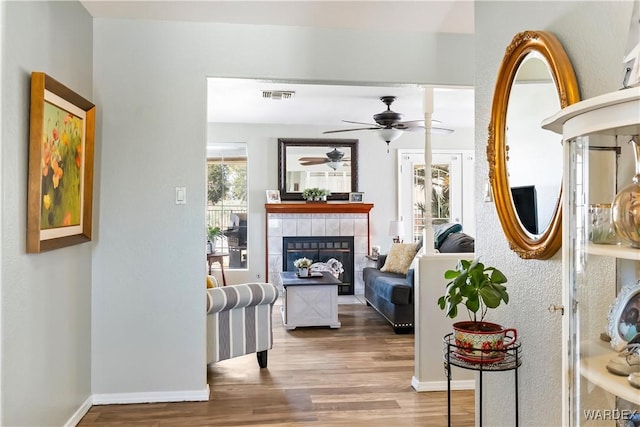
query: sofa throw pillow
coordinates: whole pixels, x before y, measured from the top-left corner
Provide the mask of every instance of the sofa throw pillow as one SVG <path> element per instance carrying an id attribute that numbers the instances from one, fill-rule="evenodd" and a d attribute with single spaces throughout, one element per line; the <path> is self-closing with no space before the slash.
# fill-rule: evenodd
<path id="1" fill-rule="evenodd" d="M 459 232 L 450 234 L 446 240 L 442 244 L 438 250 L 442 253 L 463 253 L 474 252 L 474 248 L 475 244 L 474 238 L 466 234 L 461 232 Z"/>
<path id="2" fill-rule="evenodd" d="M 406 274 L 417 252 L 417 244 L 413 243 L 394 243 L 387 255 L 384 266 L 379 270 L 385 272 L 389 272 L 401 274 Z"/>
<path id="3" fill-rule="evenodd" d="M 207 289 L 218 287 L 217 279 L 213 276 L 208 275 L 206 278 L 206 285 Z"/>
<path id="4" fill-rule="evenodd" d="M 445 224 L 434 225 L 434 237 L 435 249 L 440 249 L 441 244 L 444 242 L 451 233 L 462 232 L 462 225 L 458 223 L 443 223 Z"/>

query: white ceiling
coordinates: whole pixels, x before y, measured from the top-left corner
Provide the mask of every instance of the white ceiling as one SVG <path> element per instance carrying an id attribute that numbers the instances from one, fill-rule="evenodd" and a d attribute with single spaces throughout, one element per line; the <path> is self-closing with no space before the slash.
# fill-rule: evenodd
<path id="1" fill-rule="evenodd" d="M 81 2 L 93 17 L 112 18 L 189 21 L 268 25 L 286 25 L 392 31 L 473 33 L 473 0 L 423 1 L 169 1 L 89 1 Z M 210 79 L 208 87 L 208 119 L 212 122 L 235 123 L 288 124 L 309 124 L 326 126 L 327 130 L 354 127 L 340 122 L 346 120 L 373 123 L 372 115 L 381 112 L 387 107 L 378 98 L 390 95 L 398 97 L 391 109 L 404 115 L 404 120 L 418 120 L 423 118 L 423 89 L 416 86 L 335 86 L 240 79 Z M 434 88 L 433 118 L 442 122 L 441 126 L 456 129 L 473 127 L 473 90 L 469 88 Z M 296 92 L 291 101 L 262 99 L 262 90 L 291 90 Z"/>
<path id="2" fill-rule="evenodd" d="M 269 25 L 283 25 L 313 27 L 365 29 L 370 30 L 463 33 L 474 33 L 474 15 L 473 0 L 403 1 L 380 0 L 376 1 L 313 1 L 309 0 L 287 1 L 222 1 L 216 0 L 198 1 L 102 1 L 85 0 L 81 2 L 93 17 L 122 18 L 174 21 L 191 21 L 223 23 Z"/>
<path id="3" fill-rule="evenodd" d="M 293 84 L 241 79 L 210 79 L 208 86 L 209 111 L 208 118 L 209 122 L 313 125 L 326 126 L 327 130 L 358 127 L 362 126 L 343 124 L 342 120 L 373 123 L 373 115 L 383 111 L 387 108 L 378 98 L 390 95 L 396 96 L 397 100 L 391 106 L 392 110 L 404 114 L 403 120 L 420 120 L 424 118 L 423 107 L 424 90 L 416 86 L 345 86 L 306 84 Z M 459 128 L 472 127 L 474 118 L 473 89 L 460 89 L 434 88 L 434 111 L 433 118 L 441 121 L 443 127 Z M 291 100 L 271 100 L 262 98 L 262 90 L 291 90 L 296 92 Z"/>

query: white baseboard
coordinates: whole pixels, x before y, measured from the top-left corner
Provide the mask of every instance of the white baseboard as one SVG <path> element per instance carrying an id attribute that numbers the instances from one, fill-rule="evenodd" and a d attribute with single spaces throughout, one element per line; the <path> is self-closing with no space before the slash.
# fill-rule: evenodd
<path id="1" fill-rule="evenodd" d="M 420 382 L 413 376 L 411 384 L 414 389 L 418 392 L 443 391 L 447 391 L 447 381 L 432 381 Z M 452 380 L 450 385 L 452 390 L 475 390 L 475 380 Z"/>
<path id="2" fill-rule="evenodd" d="M 76 426 L 87 413 L 92 405 L 92 398 L 93 397 L 89 396 L 72 416 L 64 425 L 64 427 L 72 427 Z"/>
<path id="3" fill-rule="evenodd" d="M 120 404 L 143 403 L 177 402 L 186 401 L 205 401 L 209 400 L 209 384 L 205 389 L 201 390 L 173 391 L 174 392 L 147 392 L 125 393 L 101 394 L 94 394 L 92 397 L 92 404 Z"/>
<path id="4" fill-rule="evenodd" d="M 177 402 L 186 401 L 208 401 L 210 392 L 208 384 L 205 389 L 201 390 L 172 392 L 153 392 L 102 394 L 96 394 L 88 397 L 64 425 L 64 427 L 73 427 L 77 425 L 90 409 L 94 405 L 145 403 Z"/>

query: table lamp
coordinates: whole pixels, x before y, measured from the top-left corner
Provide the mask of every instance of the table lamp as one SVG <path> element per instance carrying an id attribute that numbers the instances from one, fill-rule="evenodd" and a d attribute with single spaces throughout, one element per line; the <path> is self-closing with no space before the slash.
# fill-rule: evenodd
<path id="1" fill-rule="evenodd" d="M 400 236 L 403 235 L 403 225 L 402 221 L 391 221 L 389 226 L 389 230 L 388 235 L 393 237 L 393 242 L 396 243 L 401 243 Z"/>

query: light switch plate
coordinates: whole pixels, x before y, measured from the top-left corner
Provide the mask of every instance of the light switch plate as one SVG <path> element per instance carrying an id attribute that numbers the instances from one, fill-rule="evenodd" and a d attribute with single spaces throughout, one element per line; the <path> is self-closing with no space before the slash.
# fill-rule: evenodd
<path id="1" fill-rule="evenodd" d="M 176 187 L 175 190 L 175 203 L 178 204 L 186 204 L 186 187 Z"/>

